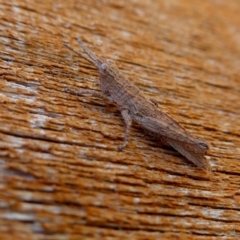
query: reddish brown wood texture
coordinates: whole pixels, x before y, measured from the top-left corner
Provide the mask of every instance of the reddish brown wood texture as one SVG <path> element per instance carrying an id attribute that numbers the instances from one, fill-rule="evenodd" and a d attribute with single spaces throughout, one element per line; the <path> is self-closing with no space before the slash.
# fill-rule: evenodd
<path id="1" fill-rule="evenodd" d="M 0 4 L 0 192 L 0 239 L 240 239 L 240 83 L 240 33 L 239 0 L 217 1 L 213 0 L 203 1 L 182 0 L 178 1 L 50 1 L 2 0 Z M 117 108 L 101 99 L 73 96 L 64 92 L 64 88 L 79 89 L 97 89 L 97 71 L 87 62 L 71 53 L 61 45 L 65 41 L 78 48 L 74 39 L 77 35 L 81 37 L 89 48 L 98 54 L 113 59 L 128 78 L 136 84 L 146 96 L 157 100 L 161 109 L 167 112 L 182 124 L 192 134 L 209 142 L 211 146 L 206 156 L 212 168 L 210 173 L 197 168 L 174 150 L 155 142 L 136 125 L 132 128 L 129 146 L 122 152 L 118 152 L 117 147 L 123 140 L 124 124 Z"/>

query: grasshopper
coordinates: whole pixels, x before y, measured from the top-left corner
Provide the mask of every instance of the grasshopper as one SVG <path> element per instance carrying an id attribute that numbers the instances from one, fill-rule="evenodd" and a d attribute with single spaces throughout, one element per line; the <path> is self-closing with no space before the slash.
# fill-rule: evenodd
<path id="1" fill-rule="evenodd" d="M 111 102 L 117 104 L 126 125 L 123 144 L 119 146 L 119 150 L 124 149 L 128 143 L 130 129 L 133 121 L 138 123 L 147 133 L 158 139 L 163 140 L 196 165 L 207 170 L 210 170 L 210 166 L 204 156 L 208 147 L 207 143 L 204 140 L 198 139 L 191 135 L 177 122 L 170 116 L 158 109 L 155 101 L 146 98 L 135 85 L 125 78 L 117 67 L 114 61 L 97 57 L 94 53 L 87 48 L 79 38 L 75 38 L 85 53 L 85 54 L 75 50 L 67 44 L 62 44 L 67 48 L 79 55 L 95 66 L 99 72 L 99 83 L 102 93 L 94 90 L 88 90 L 74 91 L 66 89 L 67 92 L 81 96 L 93 96 L 107 99 Z"/>

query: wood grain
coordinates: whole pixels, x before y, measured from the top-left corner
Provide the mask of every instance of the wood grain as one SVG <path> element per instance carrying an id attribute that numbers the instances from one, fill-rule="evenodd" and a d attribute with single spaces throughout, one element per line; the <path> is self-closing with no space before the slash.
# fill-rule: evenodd
<path id="1" fill-rule="evenodd" d="M 240 235 L 240 75 L 239 16 L 240 6 L 238 0 L 218 1 L 213 0 L 205 1 L 188 0 L 172 1 L 52 1 L 2 0 L 0 4 L 0 192 L 0 239 L 239 239 Z M 148 137 L 140 127 L 135 124 L 131 131 L 129 144 L 123 152 L 117 152 L 117 146 L 123 142 L 124 125 L 119 112 L 115 106 L 97 98 L 78 97 L 66 93 L 64 89 L 97 89 L 97 70 L 87 62 L 71 53 L 61 45 L 65 41 L 78 48 L 74 39 L 77 35 L 97 54 L 114 60 L 125 75 L 138 86 L 145 95 L 156 100 L 160 109 L 170 114 L 195 136 L 206 139 L 211 146 L 206 156 L 213 171 L 209 173 L 196 167 L 171 148 Z"/>

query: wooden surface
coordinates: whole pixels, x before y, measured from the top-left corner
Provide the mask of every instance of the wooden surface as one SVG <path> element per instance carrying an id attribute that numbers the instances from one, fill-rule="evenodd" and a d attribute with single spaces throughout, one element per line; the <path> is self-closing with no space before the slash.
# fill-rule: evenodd
<path id="1" fill-rule="evenodd" d="M 53 1 L 1 0 L 0 5 L 0 196 L 0 239 L 195 239 L 239 239 L 240 235 L 240 47 L 240 4 L 238 0 L 218 1 L 214 0 L 204 1 L 181 0 L 177 1 L 102 1 Z M 64 41 L 78 49 L 75 36 L 80 37 L 96 54 L 113 59 L 126 76 L 138 86 L 147 97 L 157 100 L 161 109 L 167 112 L 183 125 L 192 134 L 207 141 L 211 146 L 206 156 L 212 168 L 212 172 L 207 172 L 196 167 L 171 148 L 157 143 L 135 124 L 131 131 L 130 143 L 123 152 L 118 152 L 117 147 L 123 141 L 124 125 L 117 107 L 101 99 L 73 96 L 64 91 L 67 87 L 73 89 L 97 89 L 97 70 L 83 59 L 76 56 L 61 45 Z"/>

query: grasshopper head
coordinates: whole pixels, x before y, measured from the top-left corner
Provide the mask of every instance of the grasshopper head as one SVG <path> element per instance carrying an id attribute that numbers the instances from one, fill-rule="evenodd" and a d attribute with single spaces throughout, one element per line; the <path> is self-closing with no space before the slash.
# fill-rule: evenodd
<path id="1" fill-rule="evenodd" d="M 105 74 L 107 74 L 113 71 L 117 68 L 115 63 L 114 61 L 109 59 L 105 60 L 101 59 L 101 64 L 99 69 L 100 71 L 100 73 Z"/>

